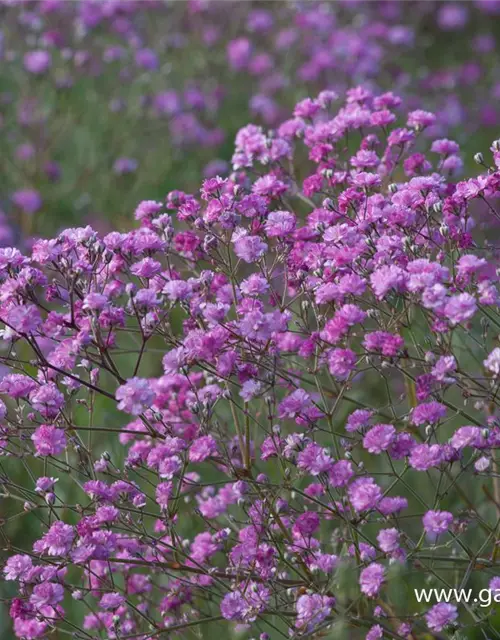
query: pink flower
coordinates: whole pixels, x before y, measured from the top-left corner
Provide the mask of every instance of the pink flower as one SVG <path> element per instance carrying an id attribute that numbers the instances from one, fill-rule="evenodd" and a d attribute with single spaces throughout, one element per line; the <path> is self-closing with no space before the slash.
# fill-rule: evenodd
<path id="1" fill-rule="evenodd" d="M 56 428 L 54 425 L 42 425 L 35 430 L 31 437 L 31 438 L 35 446 L 37 456 L 42 456 L 59 455 L 65 450 L 67 445 L 65 432 L 61 429 Z"/>
<path id="2" fill-rule="evenodd" d="M 202 436 L 194 441 L 191 445 L 189 451 L 189 459 L 193 462 L 201 462 L 210 457 L 217 455 L 218 451 L 216 442 L 212 436 Z"/>
<path id="3" fill-rule="evenodd" d="M 436 117 L 433 113 L 428 112 L 421 110 L 417 110 L 409 113 L 407 123 L 408 126 L 418 128 L 425 128 L 435 123 Z"/>
<path id="4" fill-rule="evenodd" d="M 16 580 L 23 580 L 28 575 L 31 570 L 33 565 L 31 557 L 27 555 L 17 554 L 8 558 L 7 562 L 3 569 L 5 579 L 9 581 Z"/>
<path id="5" fill-rule="evenodd" d="M 113 592 L 115 593 L 107 593 L 103 595 L 99 602 L 99 607 L 105 610 L 115 610 L 125 602 L 125 597 L 119 593 Z"/>
<path id="6" fill-rule="evenodd" d="M 375 296 L 379 299 L 383 299 L 392 290 L 399 292 L 404 291 L 407 279 L 407 276 L 404 270 L 394 265 L 387 265 L 381 267 L 372 273 L 370 277 L 370 282 Z"/>
<path id="7" fill-rule="evenodd" d="M 117 406 L 121 410 L 134 415 L 140 415 L 146 409 L 150 407 L 155 398 L 155 394 L 148 380 L 134 377 L 118 388 L 116 392 L 116 398 L 119 402 Z"/>
<path id="8" fill-rule="evenodd" d="M 493 349 L 483 363 L 486 368 L 496 376 L 500 375 L 500 348 L 496 347 L 497 348 Z"/>
<path id="9" fill-rule="evenodd" d="M 371 598 L 376 597 L 381 589 L 385 576 L 385 570 L 383 566 L 377 563 L 373 563 L 361 571 L 360 578 L 360 585 L 362 593 Z"/>
<path id="10" fill-rule="evenodd" d="M 379 502 L 382 496 L 382 491 L 372 478 L 368 477 L 363 477 L 356 480 L 349 486 L 348 491 L 349 499 L 354 509 L 358 512 L 366 511 L 375 508 Z"/>
<path id="11" fill-rule="evenodd" d="M 40 412 L 40 414 L 46 418 L 53 418 L 57 416 L 61 408 L 64 404 L 64 396 L 53 382 L 39 386 L 37 389 L 30 393 L 29 399 L 34 409 Z"/>
<path id="12" fill-rule="evenodd" d="M 329 616 L 335 603 L 334 598 L 317 594 L 310 595 L 302 595 L 298 598 L 296 603 L 297 617 L 295 623 L 296 628 L 307 632 L 311 632 Z"/>
<path id="13" fill-rule="evenodd" d="M 269 237 L 284 237 L 291 234 L 294 230 L 296 225 L 296 216 L 290 212 L 284 211 L 272 211 L 269 215 L 265 223 L 266 235 Z"/>
<path id="14" fill-rule="evenodd" d="M 451 297 L 445 306 L 444 313 L 448 320 L 452 326 L 466 321 L 472 318 L 476 311 L 477 307 L 476 301 L 474 297 L 468 293 L 462 293 Z"/>
<path id="15" fill-rule="evenodd" d="M 75 533 L 73 527 L 64 523 L 61 521 L 56 521 L 50 528 L 49 530 L 40 540 L 36 541 L 33 548 L 36 553 L 46 553 L 50 556 L 66 556 L 72 546 L 75 537 Z"/>
<path id="16" fill-rule="evenodd" d="M 458 617 L 457 607 L 449 603 L 442 602 L 433 606 L 425 615 L 427 625 L 431 631 L 440 632 L 451 623 L 455 621 Z"/>
<path id="17" fill-rule="evenodd" d="M 454 519 L 452 514 L 446 511 L 434 511 L 430 510 L 424 515 L 423 520 L 424 528 L 427 533 L 436 534 L 441 534 L 448 531 Z"/>
<path id="18" fill-rule="evenodd" d="M 381 530 L 377 536 L 377 540 L 382 551 L 386 553 L 391 553 L 397 550 L 399 547 L 400 532 L 395 528 Z"/>
<path id="19" fill-rule="evenodd" d="M 357 358 L 356 354 L 350 349 L 343 349 L 337 348 L 329 352 L 328 357 L 328 362 L 330 373 L 335 377 L 341 380 L 345 380 L 354 369 L 355 369 Z"/>
<path id="20" fill-rule="evenodd" d="M 412 423 L 418 426 L 431 423 L 436 423 L 446 416 L 446 407 L 438 402 L 434 401 L 428 403 L 424 403 L 417 406 L 412 410 L 411 419 Z"/>
<path id="21" fill-rule="evenodd" d="M 364 437 L 363 441 L 363 445 L 365 449 L 374 454 L 379 454 L 388 449 L 395 439 L 396 431 L 392 425 L 382 424 L 378 424 L 371 428 Z"/>
<path id="22" fill-rule="evenodd" d="M 42 74 L 47 71 L 51 64 L 51 55 L 48 51 L 42 50 L 35 50 L 29 52 L 25 54 L 24 59 L 24 65 L 25 69 L 31 73 L 36 74 Z"/>
<path id="23" fill-rule="evenodd" d="M 237 256 L 241 259 L 248 263 L 252 263 L 257 261 L 264 256 L 268 248 L 267 244 L 261 240 L 258 236 L 243 235 L 234 241 L 234 249 Z"/>
<path id="24" fill-rule="evenodd" d="M 38 308 L 34 305 L 13 305 L 4 313 L 4 321 L 7 326 L 22 334 L 27 334 L 35 332 L 42 322 Z"/>

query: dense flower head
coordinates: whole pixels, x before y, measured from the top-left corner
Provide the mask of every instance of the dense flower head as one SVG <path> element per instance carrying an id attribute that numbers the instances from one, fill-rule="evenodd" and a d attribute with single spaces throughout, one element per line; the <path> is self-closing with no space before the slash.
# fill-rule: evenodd
<path id="1" fill-rule="evenodd" d="M 457 619 L 458 615 L 457 608 L 454 604 L 442 602 L 435 605 L 427 612 L 425 616 L 428 627 L 432 631 L 440 632 Z"/>
<path id="2" fill-rule="evenodd" d="M 374 597 L 378 595 L 384 580 L 385 571 L 383 566 L 377 563 L 373 563 L 361 571 L 360 578 L 360 584 L 361 590 L 367 597 Z"/>
<path id="3" fill-rule="evenodd" d="M 20 590 L 10 609 L 17 637 L 43 637 L 48 628 L 64 629 L 69 597 L 87 606 L 76 627 L 118 638 L 181 631 L 217 619 L 230 629 L 276 627 L 286 636 L 321 634 L 340 617 L 348 626 L 359 624 L 359 615 L 338 585 L 343 575 L 355 576 L 370 638 L 412 633 L 406 614 L 391 603 L 390 582 L 394 570 L 412 584 L 428 574 L 436 551 L 444 567 L 455 561 L 459 579 L 492 571 L 497 520 L 495 454 L 500 442 L 498 411 L 498 255 L 473 224 L 475 211 L 487 205 L 494 209 L 500 190 L 500 176 L 495 166 L 459 183 L 440 165 L 439 154 L 460 152 L 450 141 L 433 144 L 422 133 L 434 123 L 429 111 L 400 114 L 398 98 L 356 86 L 344 98 L 321 95 L 298 104 L 293 123 L 268 133 L 255 125 L 238 132 L 232 174 L 207 178 L 198 193 L 171 192 L 163 202 L 145 200 L 135 209 L 136 229 L 102 235 L 90 226 L 65 229 L 54 240 L 39 239 L 27 255 L 15 249 L 0 251 L 1 362 L 7 370 L 0 381 L 0 435 L 2 499 L 26 518 L 38 516 L 33 546 L 8 550 L 2 573 Z M 459 619 L 452 608 L 435 607 L 411 617 L 412 627 L 439 632 Z M 20 463 L 27 470 L 25 487 L 10 476 Z M 403 163 L 418 152 L 423 156 L 410 172 L 406 175 Z M 154 58 L 145 54 L 139 62 L 149 73 L 155 70 Z M 245 64 L 244 46 L 232 53 L 237 65 Z M 254 29 L 266 29 L 263 17 L 253 21 Z"/>
<path id="4" fill-rule="evenodd" d="M 444 511 L 433 511 L 431 510 L 426 513 L 423 518 L 423 524 L 426 532 L 432 534 L 442 534 L 449 530 L 454 518 L 451 513 Z"/>

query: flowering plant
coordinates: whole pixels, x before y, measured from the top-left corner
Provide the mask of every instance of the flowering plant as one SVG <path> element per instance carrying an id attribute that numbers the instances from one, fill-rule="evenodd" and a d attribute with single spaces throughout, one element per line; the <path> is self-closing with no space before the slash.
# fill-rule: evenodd
<path id="1" fill-rule="evenodd" d="M 10 542 L 3 576 L 19 586 L 10 611 L 18 638 L 45 638 L 54 628 L 78 638 L 151 638 L 215 623 L 246 628 L 261 638 L 310 637 L 340 623 L 369 637 L 413 638 L 426 629 L 436 632 L 476 624 L 493 634 L 489 612 L 440 603 L 424 610 L 391 592 L 391 582 L 414 584 L 428 578 L 443 586 L 487 579 L 496 588 L 500 486 L 495 455 L 500 439 L 498 421 L 500 350 L 496 345 L 500 317 L 496 250 L 474 228 L 473 209 L 483 207 L 493 216 L 500 183 L 500 144 L 492 143 L 493 167 L 479 154 L 482 175 L 456 183 L 453 177 L 461 166 L 458 144 L 448 138 L 425 142 L 420 134 L 436 117 L 425 110 L 398 115 L 399 99 L 391 93 L 376 95 L 359 86 L 347 92 L 344 105 L 331 90 L 297 104 L 293 117 L 271 133 L 250 124 L 237 134 L 232 177 L 205 179 L 198 196 L 172 191 L 164 202 L 143 201 L 134 213 L 140 228 L 101 237 L 90 227 L 64 230 L 57 238 L 37 241 L 28 257 L 13 249 L 0 250 L 0 315 L 4 348 L 1 362 L 11 370 L 1 379 L 2 498 L 39 518 L 42 532 L 30 550 Z M 98 439 L 104 433 L 118 438 L 127 455 L 103 451 Z M 9 470 L 22 463 L 29 475 L 22 486 L 10 479 Z M 60 476 L 77 487 L 76 503 L 66 501 Z M 103 424 L 106 407 L 117 407 L 121 424 Z M 77 605 L 77 620 L 65 613 L 71 598 Z"/>

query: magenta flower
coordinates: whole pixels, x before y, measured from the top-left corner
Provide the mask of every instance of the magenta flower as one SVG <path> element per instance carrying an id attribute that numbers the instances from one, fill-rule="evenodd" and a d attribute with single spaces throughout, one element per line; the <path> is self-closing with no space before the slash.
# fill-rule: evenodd
<path id="1" fill-rule="evenodd" d="M 28 575 L 32 568 L 33 564 L 31 557 L 27 555 L 19 554 L 9 557 L 3 569 L 5 579 L 9 581 L 18 580 L 22 581 Z"/>
<path id="2" fill-rule="evenodd" d="M 426 424 L 439 422 L 446 414 L 446 406 L 434 401 L 427 403 L 421 404 L 414 408 L 412 412 L 411 419 L 412 423 L 418 426 Z"/>
<path id="3" fill-rule="evenodd" d="M 52 425 L 42 425 L 37 428 L 31 437 L 35 447 L 37 455 L 41 456 L 58 455 L 62 453 L 66 448 L 67 443 L 65 434 L 63 430 L 59 429 Z"/>
<path id="4" fill-rule="evenodd" d="M 454 518 L 452 514 L 446 511 L 433 511 L 431 510 L 426 513 L 423 518 L 423 524 L 426 532 L 432 534 L 443 534 L 449 530 L 453 522 Z"/>
<path id="5" fill-rule="evenodd" d="M 72 546 L 75 536 L 75 532 L 73 527 L 64 523 L 61 521 L 56 521 L 50 528 L 48 531 L 40 540 L 36 541 L 33 548 L 36 553 L 46 553 L 50 556 L 66 556 Z"/>
<path id="6" fill-rule="evenodd" d="M 26 213 L 31 215 L 37 212 L 42 206 L 43 202 L 40 193 L 34 189 L 24 189 L 16 191 L 12 194 L 11 199 L 14 205 Z"/>
<path id="7" fill-rule="evenodd" d="M 329 616 L 335 603 L 334 598 L 317 594 L 310 595 L 302 595 L 298 598 L 296 606 L 297 616 L 295 624 L 296 628 L 306 632 L 312 631 Z"/>
<path id="8" fill-rule="evenodd" d="M 57 416 L 64 403 L 64 395 L 62 394 L 54 383 L 51 382 L 40 386 L 35 390 L 31 392 L 29 398 L 32 406 L 35 410 L 39 411 L 42 416 L 46 418 L 53 418 Z"/>
<path id="9" fill-rule="evenodd" d="M 236 255 L 241 259 L 248 263 L 252 263 L 257 261 L 264 256 L 269 246 L 257 236 L 252 236 L 244 235 L 234 240 L 234 247 Z"/>
<path id="10" fill-rule="evenodd" d="M 25 54 L 24 59 L 24 66 L 27 71 L 34 74 L 42 74 L 46 72 L 51 65 L 52 61 L 50 52 L 43 50 L 34 50 Z"/>
<path id="11" fill-rule="evenodd" d="M 328 355 L 328 364 L 330 372 L 333 376 L 340 380 L 345 380 L 349 375 L 355 369 L 357 358 L 356 354 L 351 349 L 342 349 L 338 348 L 332 350 Z"/>
<path id="12" fill-rule="evenodd" d="M 428 628 L 432 631 L 440 632 L 450 624 L 457 620 L 458 616 L 457 607 L 449 603 L 442 602 L 433 606 L 425 615 Z"/>
<path id="13" fill-rule="evenodd" d="M 372 478 L 366 477 L 368 478 L 360 478 L 351 483 L 348 492 L 350 501 L 352 505 L 357 512 L 362 512 L 376 507 L 382 496 L 382 491 Z"/>
<path id="14" fill-rule="evenodd" d="M 364 437 L 363 441 L 363 445 L 370 453 L 379 454 L 388 449 L 390 445 L 394 442 L 396 434 L 395 428 L 392 425 L 380 424 L 371 428 Z"/>
<path id="15" fill-rule="evenodd" d="M 360 578 L 360 586 L 362 593 L 371 598 L 376 597 L 381 589 L 385 576 L 385 570 L 383 566 L 377 563 L 371 563 L 370 565 L 361 571 Z"/>
<path id="16" fill-rule="evenodd" d="M 117 406 L 120 410 L 133 415 L 140 415 L 145 409 L 150 407 L 155 397 L 155 394 L 147 380 L 135 377 L 129 380 L 123 385 L 118 388 L 116 392 L 116 398 L 119 402 Z"/>

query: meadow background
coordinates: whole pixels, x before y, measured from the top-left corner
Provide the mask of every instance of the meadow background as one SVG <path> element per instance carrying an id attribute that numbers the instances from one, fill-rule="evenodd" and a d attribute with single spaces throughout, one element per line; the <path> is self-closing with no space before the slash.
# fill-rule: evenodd
<path id="1" fill-rule="evenodd" d="M 36 237 L 50 237 L 66 227 L 91 225 L 102 232 L 133 227 L 133 210 L 142 199 L 163 200 L 170 191 L 196 192 L 203 178 L 229 174 L 235 134 L 249 121 L 271 129 L 288 117 L 297 101 L 327 88 L 340 92 L 361 83 L 402 96 L 405 109 L 426 108 L 439 117 L 431 132 L 457 140 L 462 147 L 466 173 L 475 172 L 474 154 L 485 150 L 500 131 L 500 3 L 493 0 L 473 2 L 224 2 L 196 0 L 190 2 L 134 1 L 47 0 L 31 2 L 0 1 L 0 245 L 28 249 Z M 36 514 L 14 517 L 0 510 L 2 540 L 15 539 L 18 546 L 26 546 L 38 534 Z M 102 424 L 118 428 L 124 423 L 112 404 L 103 401 L 96 411 Z M 103 439 L 98 445 L 119 460 L 124 456 L 118 441 Z M 159 374 L 161 357 L 147 361 L 142 376 Z M 0 612 L 0 638 L 10 639 L 8 614 Z M 1 587 L 2 598 L 9 598 L 7 585 Z M 66 500 L 75 502 L 68 484 Z M 26 471 L 18 469 L 20 485 Z M 375 386 L 367 394 L 378 394 Z"/>

